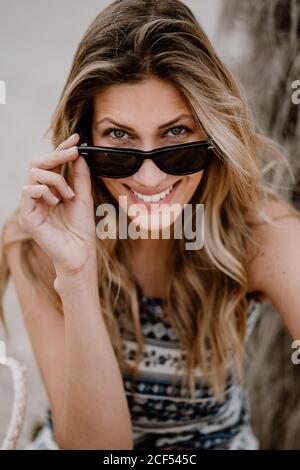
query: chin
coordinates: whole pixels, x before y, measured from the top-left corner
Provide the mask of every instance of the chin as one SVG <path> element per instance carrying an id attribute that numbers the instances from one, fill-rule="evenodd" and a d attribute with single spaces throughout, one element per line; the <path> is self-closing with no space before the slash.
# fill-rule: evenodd
<path id="1" fill-rule="evenodd" d="M 156 205 L 156 207 L 152 207 L 150 211 L 141 205 L 133 205 L 128 208 L 127 214 L 130 219 L 129 230 L 129 236 L 132 238 L 142 238 L 147 239 L 151 238 L 156 239 L 161 238 L 160 234 L 165 238 L 171 238 L 171 227 L 182 212 L 183 206 L 179 204 L 170 205 L 167 204 L 163 205 Z M 137 232 L 140 236 L 136 236 Z"/>

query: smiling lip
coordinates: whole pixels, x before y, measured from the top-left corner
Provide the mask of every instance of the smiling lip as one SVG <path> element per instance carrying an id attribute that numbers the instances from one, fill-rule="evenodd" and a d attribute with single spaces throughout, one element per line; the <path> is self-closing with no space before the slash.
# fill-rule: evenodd
<path id="1" fill-rule="evenodd" d="M 134 194 L 132 189 L 127 185 L 124 185 L 128 191 L 133 202 L 136 203 L 142 204 L 147 207 L 151 207 L 152 205 L 157 204 L 169 203 L 173 196 L 181 180 L 180 180 L 173 184 L 172 190 L 171 190 L 168 195 L 158 201 L 153 202 L 151 201 L 145 201 L 141 199 Z M 142 192 L 141 194 L 146 195 L 150 195 L 159 194 L 158 190 L 154 192 L 153 190 L 151 191 L 147 190 L 149 191 Z"/>
<path id="2" fill-rule="evenodd" d="M 124 184 L 124 186 L 125 186 L 131 190 L 133 190 L 144 195 L 151 195 L 158 194 L 166 190 L 172 185 L 173 187 L 173 189 L 180 180 L 175 181 L 177 182 L 171 184 L 167 187 L 163 189 L 158 190 L 148 189 L 149 190 L 145 189 L 139 191 L 139 190 Z"/>

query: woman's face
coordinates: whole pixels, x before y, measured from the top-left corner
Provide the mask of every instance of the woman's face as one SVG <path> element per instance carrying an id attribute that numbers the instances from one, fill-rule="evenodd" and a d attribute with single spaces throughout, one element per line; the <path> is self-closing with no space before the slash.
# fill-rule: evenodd
<path id="1" fill-rule="evenodd" d="M 206 139 L 206 133 L 198 127 L 185 101 L 174 85 L 169 82 L 154 78 L 150 78 L 136 84 L 121 84 L 108 87 L 100 92 L 95 96 L 92 135 L 94 145 L 124 148 L 133 148 L 146 151 L 160 147 L 191 142 Z M 203 171 L 185 176 L 176 176 L 165 173 L 158 168 L 152 160 L 146 159 L 138 171 L 132 176 L 120 179 L 102 178 L 105 185 L 110 192 L 121 205 L 126 199 L 125 212 L 132 218 L 131 206 L 139 204 L 143 210 L 139 222 L 141 230 L 147 230 L 149 223 L 148 216 L 162 204 L 180 204 L 182 208 L 189 202 L 201 180 Z M 152 229 L 160 230 L 170 224 L 167 218 L 161 217 L 151 224 Z M 160 195 L 159 201 L 149 201 L 149 196 Z M 127 197 L 119 200 L 120 195 Z"/>

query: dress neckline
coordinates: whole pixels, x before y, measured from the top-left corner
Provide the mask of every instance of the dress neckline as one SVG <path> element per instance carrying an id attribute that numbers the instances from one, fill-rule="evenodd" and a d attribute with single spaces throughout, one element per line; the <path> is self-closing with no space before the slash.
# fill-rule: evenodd
<path id="1" fill-rule="evenodd" d="M 156 305 L 160 305 L 162 306 L 164 302 L 164 299 L 160 297 L 156 297 L 146 296 L 143 292 L 142 288 L 141 287 L 137 281 L 134 281 L 136 286 L 138 297 L 140 300 L 147 304 Z M 248 301 L 247 312 L 250 313 L 259 309 L 261 305 L 261 304 L 251 297 Z"/>
<path id="2" fill-rule="evenodd" d="M 146 296 L 143 292 L 142 288 L 141 287 L 136 280 L 135 283 L 138 295 L 139 298 L 146 303 L 149 303 L 162 305 L 164 301 L 164 299 L 160 297 L 154 297 Z"/>

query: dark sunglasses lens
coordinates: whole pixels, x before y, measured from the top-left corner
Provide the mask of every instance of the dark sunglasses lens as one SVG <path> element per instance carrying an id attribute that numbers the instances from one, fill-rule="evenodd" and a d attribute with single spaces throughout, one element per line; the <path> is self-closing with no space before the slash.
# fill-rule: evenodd
<path id="1" fill-rule="evenodd" d="M 176 149 L 176 151 L 167 151 L 162 153 L 157 162 L 161 170 L 171 174 L 178 175 L 190 174 L 199 171 L 204 168 L 205 163 L 208 159 L 209 151 L 206 147 L 192 147 L 184 149 Z"/>
<path id="2" fill-rule="evenodd" d="M 125 178 L 132 175 L 138 171 L 142 164 L 142 159 L 137 158 L 129 152 L 114 152 L 105 150 L 93 149 L 81 149 L 84 156 L 91 170 L 96 177 L 121 178 Z M 158 155 L 153 157 L 154 161 L 160 169 L 166 173 L 176 175 L 188 175 L 199 171 L 203 169 L 208 161 L 211 157 L 213 151 L 204 144 L 198 146 L 161 151 Z"/>
<path id="3" fill-rule="evenodd" d="M 96 176 L 101 176 L 111 178 L 121 178 L 129 176 L 138 171 L 140 165 L 137 159 L 133 156 L 129 154 L 125 154 L 116 152 L 102 151 L 89 151 L 88 162 L 89 166 Z"/>

